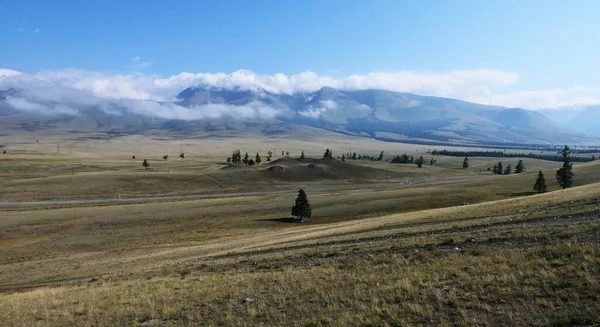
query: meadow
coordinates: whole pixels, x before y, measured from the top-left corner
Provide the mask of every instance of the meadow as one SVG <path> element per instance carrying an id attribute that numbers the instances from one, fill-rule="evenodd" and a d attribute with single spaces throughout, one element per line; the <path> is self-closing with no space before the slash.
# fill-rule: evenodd
<path id="1" fill-rule="evenodd" d="M 470 167 L 462 169 L 462 158 L 439 156 L 435 165 L 394 164 L 387 161 L 322 161 L 324 149 L 333 148 L 334 155 L 352 151 L 376 156 L 383 150 L 386 158 L 403 153 L 422 155 L 436 147 L 380 142 L 356 138 L 333 138 L 326 143 L 316 136 L 304 142 L 274 139 L 173 140 L 133 136 L 107 140 L 69 141 L 45 138 L 42 142 L 3 140 L 7 152 L 0 159 L 0 326 L 160 326 L 237 325 L 348 326 L 486 325 L 529 326 L 593 325 L 600 322 L 600 208 L 600 164 L 594 162 L 574 164 L 575 187 L 561 191 L 553 174 L 561 163 L 525 158 L 526 173 L 495 177 L 486 169 L 499 161 L 515 166 L 519 158 L 470 158 Z M 306 223 L 298 223 L 289 214 L 299 188 L 306 190 L 314 214 Z M 253 157 L 259 151 L 264 161 L 256 166 L 229 165 L 224 161 L 236 147 Z M 544 172 L 550 192 L 536 195 L 532 188 L 539 169 Z M 273 148 L 273 161 L 266 163 L 264 155 Z M 147 157 L 152 169 L 144 169 L 140 162 Z M 298 161 L 301 150 L 308 158 Z M 281 156 L 281 151 L 290 151 L 290 156 Z M 183 148 L 184 160 L 177 157 Z"/>

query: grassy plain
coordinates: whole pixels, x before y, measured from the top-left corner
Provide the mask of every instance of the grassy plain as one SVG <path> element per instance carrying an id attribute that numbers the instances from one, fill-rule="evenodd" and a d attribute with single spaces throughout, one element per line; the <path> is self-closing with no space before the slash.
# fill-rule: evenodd
<path id="1" fill-rule="evenodd" d="M 224 163 L 234 142 L 251 155 L 275 148 L 318 158 L 328 145 L 323 140 L 312 144 L 290 140 L 221 140 L 185 141 L 186 160 L 177 159 L 180 141 L 128 139 L 75 141 L 60 152 L 28 142 L 8 144 L 8 154 L 0 158 L 0 321 L 6 326 L 115 326 L 280 325 L 316 326 L 431 325 L 591 325 L 600 322 L 600 208 L 600 165 L 596 162 L 575 165 L 576 187 L 563 191 L 557 186 L 553 172 L 561 163 L 524 159 L 528 172 L 519 175 L 492 176 L 485 170 L 497 162 L 517 164 L 515 159 L 471 158 L 469 169 L 461 168 L 462 158 L 438 157 L 436 166 L 397 165 L 386 162 L 355 161 L 328 163 L 314 158 L 303 161 L 276 156 L 274 162 L 251 167 L 227 167 Z M 376 154 L 425 153 L 429 147 L 350 139 L 335 141 L 334 154 L 352 146 L 358 153 Z M 299 186 L 307 190 L 314 214 L 308 223 L 295 223 L 288 215 Z M 531 190 L 538 170 L 543 170 L 551 192 L 535 196 Z M 150 158 L 152 170 L 142 170 L 141 159 Z M 83 201 L 70 203 L 41 202 L 56 199 Z M 164 196 L 200 195 L 199 197 L 159 199 Z M 84 202 L 98 198 L 117 200 L 103 203 Z M 160 160 L 168 145 L 170 161 Z M 13 201 L 42 201 L 19 206 Z M 119 193 L 123 199 L 144 198 L 129 202 L 118 201 Z M 130 158 L 135 144 L 136 161 Z M 318 167 L 312 170 L 306 167 L 311 162 Z M 277 165 L 284 171 L 268 170 Z"/>

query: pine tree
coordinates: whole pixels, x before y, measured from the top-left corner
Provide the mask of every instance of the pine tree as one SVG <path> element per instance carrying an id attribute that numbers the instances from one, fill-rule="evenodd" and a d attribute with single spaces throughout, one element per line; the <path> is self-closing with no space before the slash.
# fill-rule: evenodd
<path id="1" fill-rule="evenodd" d="M 533 187 L 534 191 L 538 192 L 539 193 L 543 193 L 547 191 L 547 187 L 545 183 L 545 179 L 543 174 L 541 170 L 540 170 L 538 174 L 538 176 L 535 183 Z"/>
<path id="2" fill-rule="evenodd" d="M 593 155 L 590 160 L 591 161 L 595 161 L 596 159 L 595 155 Z"/>
<path id="3" fill-rule="evenodd" d="M 524 160 L 519 160 L 518 163 L 515 168 L 515 173 L 519 174 L 525 171 L 525 167 L 523 161 Z"/>
<path id="4" fill-rule="evenodd" d="M 333 157 L 332 151 L 327 148 L 324 154 L 323 158 L 326 159 L 332 159 Z"/>
<path id="5" fill-rule="evenodd" d="M 251 166 L 256 164 L 256 162 L 254 160 L 250 159 L 249 159 L 247 163 L 247 165 Z"/>
<path id="6" fill-rule="evenodd" d="M 377 161 L 382 161 L 384 153 L 382 150 L 378 158 L 377 157 Z"/>
<path id="7" fill-rule="evenodd" d="M 305 159 L 305 155 L 303 150 L 301 153 L 300 159 L 302 159 L 300 160 Z"/>
<path id="8" fill-rule="evenodd" d="M 411 155 L 409 161 L 409 163 L 414 163 L 414 159 L 413 155 Z"/>
<path id="9" fill-rule="evenodd" d="M 570 149 L 566 144 L 561 152 L 563 159 L 563 166 L 557 170 L 556 175 L 557 180 L 559 185 L 564 189 L 572 186 L 574 173 L 572 171 L 572 166 L 570 156 Z"/>
<path id="10" fill-rule="evenodd" d="M 148 163 L 146 159 L 145 158 L 142 164 L 145 169 L 147 169 L 150 165 L 149 161 Z"/>
<path id="11" fill-rule="evenodd" d="M 292 215 L 298 217 L 302 222 L 304 218 L 311 218 L 311 214 L 312 214 L 310 205 L 307 199 L 307 196 L 303 189 L 300 189 L 299 192 L 298 196 L 295 201 L 295 204 L 292 209 Z"/>
<path id="12" fill-rule="evenodd" d="M 256 164 L 260 164 L 261 162 L 261 158 L 259 154 L 260 153 L 257 153 L 255 158 L 255 162 Z"/>
<path id="13" fill-rule="evenodd" d="M 183 160 L 185 158 L 185 154 L 183 153 L 181 153 L 179 157 Z"/>
<path id="14" fill-rule="evenodd" d="M 344 153 L 341 158 L 341 161 L 345 161 L 346 157 Z"/>
<path id="15" fill-rule="evenodd" d="M 168 159 L 168 155 L 164 155 L 163 158 L 166 162 Z"/>
<path id="16" fill-rule="evenodd" d="M 502 175 L 504 171 L 503 168 L 503 166 L 501 162 L 499 162 L 497 166 L 497 173 L 498 175 Z"/>
<path id="17" fill-rule="evenodd" d="M 498 166 L 496 163 L 493 167 L 492 171 L 494 175 L 498 174 Z"/>
<path id="18" fill-rule="evenodd" d="M 422 156 L 420 156 L 415 162 L 415 164 L 419 167 L 417 168 L 421 168 L 424 162 L 424 160 Z"/>
<path id="19" fill-rule="evenodd" d="M 462 165 L 465 169 L 469 167 L 469 161 L 468 157 L 465 157 L 464 162 L 463 160 L 463 165 Z"/>
<path id="20" fill-rule="evenodd" d="M 505 169 L 504 172 L 505 175 L 507 175 L 511 174 L 512 170 L 511 164 L 509 163 Z"/>
<path id="21" fill-rule="evenodd" d="M 241 161 L 246 165 L 247 165 L 249 161 L 249 156 L 247 152 L 246 153 L 243 160 Z"/>
<path id="22" fill-rule="evenodd" d="M 355 151 L 352 155 L 352 159 L 355 160 L 357 159 L 357 155 Z"/>
<path id="23" fill-rule="evenodd" d="M 432 166 L 436 163 L 436 160 L 433 158 L 431 158 L 430 163 L 431 167 Z"/>

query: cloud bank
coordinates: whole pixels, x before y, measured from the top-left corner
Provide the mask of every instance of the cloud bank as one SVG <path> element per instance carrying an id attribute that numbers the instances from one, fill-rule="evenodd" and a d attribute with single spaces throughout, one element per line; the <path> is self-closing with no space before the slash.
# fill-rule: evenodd
<path id="1" fill-rule="evenodd" d="M 345 90 L 379 89 L 453 98 L 484 104 L 531 109 L 550 108 L 566 106 L 600 104 L 600 96 L 596 90 L 581 86 L 557 89 L 510 92 L 500 92 L 496 90 L 509 86 L 518 86 L 519 76 L 514 73 L 488 69 L 441 72 L 376 72 L 337 78 L 310 72 L 288 75 L 283 74 L 261 75 L 248 70 L 241 70 L 230 73 L 183 73 L 165 77 L 137 73 L 109 75 L 73 69 L 58 71 L 47 71 L 34 74 L 24 74 L 13 70 L 0 68 L 0 91 L 12 88 L 22 90 L 22 97 L 10 97 L 5 102 L 16 109 L 50 114 L 54 113 L 73 114 L 82 106 L 94 106 L 110 113 L 121 113 L 128 111 L 143 115 L 174 119 L 192 119 L 228 116 L 245 118 L 256 117 L 270 118 L 277 115 L 276 109 L 257 103 L 251 103 L 244 106 L 233 106 L 221 104 L 211 104 L 189 108 L 176 105 L 172 102 L 178 93 L 191 86 L 201 85 L 214 88 L 252 90 L 260 88 L 272 93 L 294 94 L 315 91 L 324 86 Z M 308 117 L 318 116 L 322 112 L 335 109 L 335 103 L 322 102 L 318 108 L 308 108 L 303 114 Z M 131 66 L 141 69 L 152 64 L 138 56 L 131 58 Z"/>

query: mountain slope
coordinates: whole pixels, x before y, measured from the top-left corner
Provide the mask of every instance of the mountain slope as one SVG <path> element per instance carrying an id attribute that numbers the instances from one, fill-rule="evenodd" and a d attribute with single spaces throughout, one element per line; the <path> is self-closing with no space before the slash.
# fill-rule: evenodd
<path id="1" fill-rule="evenodd" d="M 537 112 L 516 108 L 482 105 L 454 99 L 426 96 L 381 90 L 369 90 L 349 91 L 325 87 L 314 92 L 294 94 L 275 94 L 258 87 L 247 89 L 238 87 L 224 88 L 193 86 L 181 91 L 172 102 L 129 100 L 104 100 L 80 94 L 74 99 L 68 98 L 52 102 L 27 97 L 33 92 L 22 92 L 12 89 L 0 91 L 0 115 L 4 115 L 0 124 L 3 129 L 20 129 L 29 130 L 42 129 L 91 130 L 142 133 L 146 130 L 163 130 L 183 135 L 193 135 L 200 130 L 214 136 L 239 135 L 251 130 L 267 136 L 292 136 L 295 131 L 302 130 L 293 127 L 303 125 L 348 134 L 394 141 L 401 141 L 472 144 L 598 144 L 599 140 L 570 130 Z M 587 116 L 588 121 L 598 121 L 595 116 Z M 85 99 L 78 103 L 75 99 Z M 16 109 L 15 103 L 22 105 Z"/>

